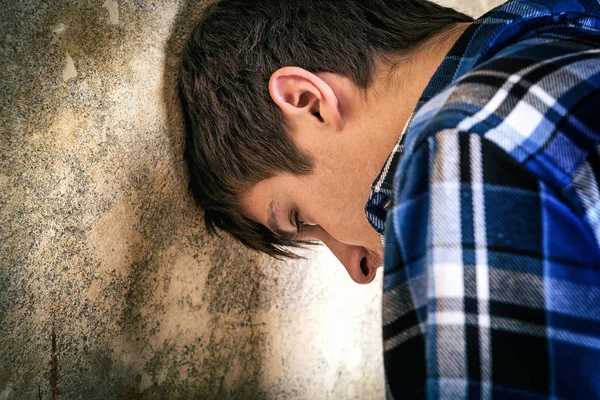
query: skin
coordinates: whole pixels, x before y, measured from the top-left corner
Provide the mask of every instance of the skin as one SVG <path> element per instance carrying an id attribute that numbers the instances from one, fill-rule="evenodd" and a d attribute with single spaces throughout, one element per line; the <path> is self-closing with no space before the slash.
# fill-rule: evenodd
<path id="1" fill-rule="evenodd" d="M 373 83 L 364 91 L 347 78 L 331 73 L 314 74 L 297 67 L 283 67 L 271 75 L 269 89 L 272 99 L 285 115 L 291 127 L 290 134 L 295 144 L 313 160 L 313 172 L 306 176 L 279 174 L 257 184 L 242 197 L 242 207 L 249 218 L 268 227 L 276 233 L 301 239 L 321 241 L 335 254 L 355 282 L 365 284 L 372 282 L 383 259 L 383 248 L 380 236 L 368 223 L 364 209 L 371 192 L 371 184 L 377 176 L 403 131 L 422 92 L 447 53 L 469 24 L 462 24 L 429 41 L 401 60 L 395 60 L 398 66 L 392 70 L 385 62 L 378 61 Z M 296 211 L 304 224 L 299 235 L 292 216 Z M 269 219 L 270 208 L 274 217 Z"/>

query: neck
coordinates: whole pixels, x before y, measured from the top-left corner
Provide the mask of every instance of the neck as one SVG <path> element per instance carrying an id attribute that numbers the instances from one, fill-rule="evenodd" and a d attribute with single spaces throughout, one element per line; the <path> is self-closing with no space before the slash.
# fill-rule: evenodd
<path id="1" fill-rule="evenodd" d="M 395 95 L 399 101 L 414 109 L 420 97 L 433 76 L 445 58 L 448 53 L 460 37 L 471 24 L 469 23 L 462 23 L 455 25 L 430 39 L 408 54 L 400 56 L 394 61 L 393 68 L 389 69 L 387 74 L 381 74 L 384 78 L 392 95 Z"/>
<path id="2" fill-rule="evenodd" d="M 471 23 L 457 24 L 437 35 L 423 44 L 414 52 L 412 56 L 406 57 L 405 67 L 413 77 L 413 82 L 405 82 L 416 87 L 421 94 L 436 71 L 438 69 L 448 53 Z"/>
<path id="3" fill-rule="evenodd" d="M 367 138 L 370 147 L 374 147 L 374 156 L 370 161 L 369 170 L 373 178 L 378 174 L 381 167 L 387 159 L 391 151 L 397 142 L 421 95 L 449 51 L 470 24 L 466 23 L 456 25 L 431 39 L 409 54 L 392 60 L 392 68 L 380 62 L 380 67 L 368 96 L 370 121 L 376 121 L 378 136 L 374 141 L 373 137 Z"/>

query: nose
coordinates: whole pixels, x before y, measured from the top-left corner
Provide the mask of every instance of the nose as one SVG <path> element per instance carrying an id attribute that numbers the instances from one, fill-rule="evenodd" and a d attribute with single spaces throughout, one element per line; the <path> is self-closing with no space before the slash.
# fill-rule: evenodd
<path id="1" fill-rule="evenodd" d="M 364 247 L 345 244 L 325 233 L 320 239 L 332 252 L 344 266 L 350 276 L 356 283 L 365 284 L 372 282 L 375 277 L 378 266 L 375 261 Z"/>

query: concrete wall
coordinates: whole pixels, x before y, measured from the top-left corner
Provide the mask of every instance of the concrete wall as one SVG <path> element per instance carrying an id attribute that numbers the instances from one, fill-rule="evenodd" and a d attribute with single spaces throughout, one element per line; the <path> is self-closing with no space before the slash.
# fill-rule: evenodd
<path id="1" fill-rule="evenodd" d="M 173 91 L 178 55 L 187 31 L 203 7 L 204 2 L 120 0 L 3 1 L 0 16 L 0 361 L 0 399 L 210 399 L 249 398 L 346 399 L 381 398 L 383 394 L 380 321 L 381 277 L 369 287 L 354 286 L 339 263 L 323 249 L 308 253 L 308 261 L 277 262 L 246 250 L 228 238 L 209 237 L 186 190 L 186 174 L 181 155 L 182 133 Z M 462 1 L 463 8 L 478 15 L 497 1 L 475 3 Z"/>

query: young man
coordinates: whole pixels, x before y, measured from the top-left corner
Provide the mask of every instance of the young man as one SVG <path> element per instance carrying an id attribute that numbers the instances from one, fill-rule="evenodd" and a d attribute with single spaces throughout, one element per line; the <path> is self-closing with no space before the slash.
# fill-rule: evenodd
<path id="1" fill-rule="evenodd" d="M 357 283 L 370 283 L 384 257 L 384 349 L 389 398 L 600 398 L 600 117 L 600 5 L 597 0 L 514 0 L 473 22 L 469 17 L 425 0 L 223 0 L 209 7 L 184 50 L 180 86 L 188 133 L 186 153 L 190 168 L 192 191 L 203 208 L 208 228 L 225 230 L 251 248 L 276 256 L 294 256 L 288 249 L 312 241 L 323 241 L 337 256 Z M 385 234 L 385 258 L 380 236 Z"/>

